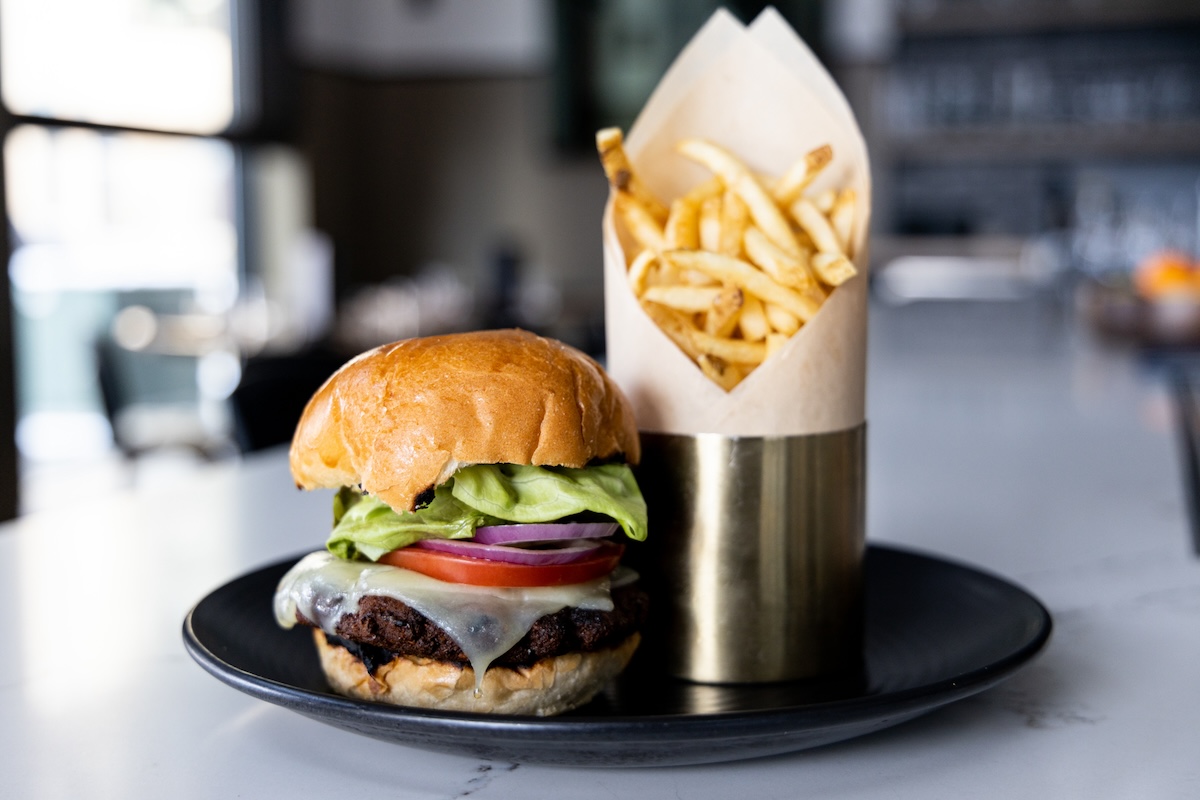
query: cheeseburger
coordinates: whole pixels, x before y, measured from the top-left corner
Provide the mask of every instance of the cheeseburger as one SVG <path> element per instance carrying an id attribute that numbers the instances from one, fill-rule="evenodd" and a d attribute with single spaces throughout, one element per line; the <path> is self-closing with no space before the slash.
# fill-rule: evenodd
<path id="1" fill-rule="evenodd" d="M 639 442 L 630 404 L 596 362 L 572 347 L 522 331 L 510 330 L 448 335 L 396 342 L 362 354 L 339 369 L 308 401 L 290 449 L 290 470 L 301 489 L 334 488 L 333 528 L 324 551 L 304 557 L 282 578 L 273 604 L 279 625 L 310 625 L 325 675 L 334 690 L 350 696 L 395 704 L 461 711 L 550 715 L 584 704 L 629 663 L 648 604 L 634 573 L 618 564 L 626 540 L 646 537 L 646 506 L 629 467 L 640 459 Z"/>

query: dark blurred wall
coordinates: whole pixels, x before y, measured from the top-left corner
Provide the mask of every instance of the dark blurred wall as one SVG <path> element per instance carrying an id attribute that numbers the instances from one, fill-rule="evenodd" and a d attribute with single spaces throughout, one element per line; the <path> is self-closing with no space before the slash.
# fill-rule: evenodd
<path id="1" fill-rule="evenodd" d="M 339 290 L 411 274 L 430 264 L 448 264 L 486 288 L 493 259 L 504 242 L 517 244 L 527 268 L 545 273 L 570 291 L 600 293 L 602 266 L 599 223 L 607 190 L 601 169 L 590 155 L 565 156 L 551 144 L 548 76 L 541 75 L 465 78 L 419 79 L 363 78 L 310 70 L 303 75 L 298 140 L 312 167 L 316 225 L 333 236 Z"/>
<path id="2" fill-rule="evenodd" d="M 420 7 L 373 0 L 354 0 L 340 16 L 315 0 L 299 4 L 297 44 L 303 65 L 296 139 L 312 167 L 316 225 L 333 237 L 339 294 L 343 297 L 356 287 L 418 272 L 433 264 L 449 265 L 484 293 L 492 290 L 505 249 L 518 253 L 520 278 L 545 281 L 563 292 L 567 306 L 592 305 L 597 317 L 602 309 L 602 259 L 600 224 L 607 189 L 593 150 L 594 131 L 603 125 L 628 124 L 671 60 L 718 4 L 715 0 L 682 0 L 646 5 L 593 0 L 577 3 L 506 0 L 501 6 L 543 22 L 534 45 L 514 43 L 516 62 L 481 63 L 504 48 L 504 38 L 522 40 L 510 30 L 488 46 L 486 26 L 501 27 L 482 3 L 457 20 L 471 20 L 472 30 L 438 28 L 438 15 L 450 16 L 451 5 Z M 789 0 L 778 5 L 816 43 L 820 4 L 809 0 Z M 418 30 L 447 37 L 443 50 L 458 57 L 430 52 L 426 41 L 400 43 Z M 766 4 L 740 0 L 726 5 L 745 19 L 752 19 Z M 461 43 L 479 41 L 478 53 Z"/>

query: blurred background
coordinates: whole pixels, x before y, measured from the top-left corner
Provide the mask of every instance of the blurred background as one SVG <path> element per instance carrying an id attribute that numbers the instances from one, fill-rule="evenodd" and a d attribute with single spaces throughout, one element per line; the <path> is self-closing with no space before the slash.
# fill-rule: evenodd
<path id="1" fill-rule="evenodd" d="M 0 518 L 55 504 L 69 485 L 74 498 L 156 478 L 285 442 L 307 396 L 348 355 L 396 338 L 487 326 L 522 325 L 603 355 L 600 219 L 607 187 L 592 148 L 597 127 L 629 124 L 671 59 L 719 4 L 705 0 L 339 0 L 0 0 L 0 127 L 8 282 L 0 282 Z M 1153 347 L 1188 348 L 1200 338 L 1196 260 L 1200 246 L 1200 5 L 1192 0 L 781 0 L 775 4 L 841 82 L 867 137 L 874 168 L 873 297 L 880 306 L 969 302 L 981 309 L 1032 299 L 1045 314 L 1076 317 L 1097 333 Z M 765 3 L 723 3 L 748 21 Z"/>

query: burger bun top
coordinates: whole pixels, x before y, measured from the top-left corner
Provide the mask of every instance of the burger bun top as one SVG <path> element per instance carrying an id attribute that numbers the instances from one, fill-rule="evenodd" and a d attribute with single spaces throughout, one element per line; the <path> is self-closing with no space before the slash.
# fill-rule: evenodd
<path id="1" fill-rule="evenodd" d="M 640 447 L 631 404 L 596 362 L 571 346 L 518 329 L 445 335 L 407 340 L 378 347 L 351 360 L 330 377 L 309 401 L 300 419 L 290 449 L 290 468 L 298 486 L 307 489 L 358 486 L 399 511 L 413 510 L 420 494 L 448 479 L 461 466 L 483 462 L 582 467 L 594 460 L 623 456 L 630 464 L 639 461 Z"/>

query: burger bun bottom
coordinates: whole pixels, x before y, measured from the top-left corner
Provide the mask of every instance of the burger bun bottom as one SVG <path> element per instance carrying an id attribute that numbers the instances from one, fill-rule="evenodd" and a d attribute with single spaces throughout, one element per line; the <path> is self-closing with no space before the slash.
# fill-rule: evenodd
<path id="1" fill-rule="evenodd" d="M 370 674 L 361 660 L 342 647 L 329 643 L 321 629 L 314 629 L 314 637 L 324 672 L 331 687 L 340 694 L 371 701 L 449 711 L 544 716 L 559 714 L 587 703 L 628 664 L 640 641 L 640 634 L 634 633 L 615 648 L 592 652 L 576 652 L 542 660 L 529 667 L 491 667 L 485 673 L 479 695 L 475 691 L 475 674 L 472 668 L 421 657 L 399 656 Z"/>

